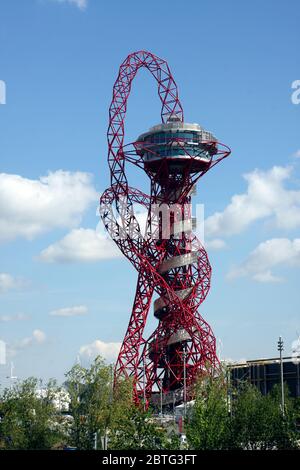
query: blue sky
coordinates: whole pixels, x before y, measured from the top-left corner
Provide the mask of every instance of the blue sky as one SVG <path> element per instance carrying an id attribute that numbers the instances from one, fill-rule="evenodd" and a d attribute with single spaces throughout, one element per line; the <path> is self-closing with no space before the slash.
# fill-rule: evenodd
<path id="1" fill-rule="evenodd" d="M 99 220 L 96 215 L 98 197 L 109 184 L 106 137 L 112 88 L 120 63 L 133 50 L 146 49 L 167 60 L 177 82 L 187 122 L 198 122 L 232 148 L 232 155 L 203 178 L 198 185 L 198 194 L 193 203 L 205 204 L 207 248 L 213 268 L 211 292 L 200 310 L 221 342 L 221 357 L 235 359 L 274 356 L 278 335 L 284 336 L 287 355 L 300 329 L 299 295 L 300 241 L 300 146 L 299 137 L 300 105 L 292 104 L 292 83 L 299 78 L 300 2 L 264 1 L 190 1 L 185 6 L 178 0 L 159 2 L 76 0 L 2 0 L 0 7 L 0 79 L 6 83 L 6 104 L 0 107 L 0 338 L 7 343 L 8 357 L 6 365 L 0 365 L 0 384 L 5 385 L 11 359 L 18 376 L 56 377 L 61 380 L 80 352 L 83 361 L 98 351 L 112 359 L 126 329 L 135 289 L 136 272 L 104 238 L 96 239 L 95 228 Z M 134 83 L 126 121 L 126 141 L 130 141 L 159 121 L 160 110 L 155 83 L 146 71 L 141 71 Z M 146 179 L 131 171 L 131 185 L 146 189 Z M 155 327 L 155 321 L 151 317 L 148 330 Z"/>

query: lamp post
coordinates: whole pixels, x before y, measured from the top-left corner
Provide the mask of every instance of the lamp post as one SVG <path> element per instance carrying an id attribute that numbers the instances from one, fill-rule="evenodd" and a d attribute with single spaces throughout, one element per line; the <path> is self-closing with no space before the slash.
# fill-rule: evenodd
<path id="1" fill-rule="evenodd" d="M 145 360 L 145 356 L 143 359 L 143 408 L 145 412 L 146 410 L 146 377 Z"/>
<path id="2" fill-rule="evenodd" d="M 226 368 L 226 375 L 227 391 L 226 396 L 227 406 L 227 410 L 231 417 L 231 364 L 228 364 Z"/>
<path id="3" fill-rule="evenodd" d="M 97 445 L 98 435 L 97 430 L 94 434 L 94 450 L 97 450 Z"/>
<path id="4" fill-rule="evenodd" d="M 160 379 L 160 409 L 161 423 L 163 419 L 163 381 L 164 380 Z"/>
<path id="5" fill-rule="evenodd" d="M 187 400 L 186 385 L 186 345 L 184 345 L 183 350 L 183 377 L 184 387 L 183 391 L 184 407 L 184 421 L 186 418 L 186 404 Z"/>
<path id="6" fill-rule="evenodd" d="M 278 350 L 280 353 L 280 366 L 281 386 L 281 406 L 282 414 L 284 417 L 285 413 L 285 403 L 284 390 L 283 371 L 283 362 L 282 353 L 284 349 L 284 344 L 281 336 L 280 335 L 278 342 Z"/>
<path id="7" fill-rule="evenodd" d="M 173 420 L 175 424 L 176 420 L 176 408 L 175 410 L 176 402 L 176 396 L 174 391 L 173 394 Z"/>
<path id="8" fill-rule="evenodd" d="M 102 448 L 102 450 L 107 450 L 108 446 L 108 434 L 107 429 L 105 429 L 105 433 L 104 434 L 101 438 Z"/>

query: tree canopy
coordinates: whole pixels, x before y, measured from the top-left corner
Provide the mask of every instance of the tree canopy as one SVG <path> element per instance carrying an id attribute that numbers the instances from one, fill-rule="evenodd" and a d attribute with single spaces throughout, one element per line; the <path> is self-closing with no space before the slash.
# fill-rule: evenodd
<path id="1" fill-rule="evenodd" d="M 180 449 L 179 431 L 175 424 L 163 425 L 151 409 L 145 411 L 142 406 L 137 406 L 133 401 L 133 389 L 131 380 L 120 380 L 114 383 L 113 374 L 113 365 L 107 365 L 101 357 L 97 357 L 88 368 L 77 364 L 66 374 L 66 381 L 62 389 L 52 380 L 44 387 L 36 378 L 29 378 L 4 390 L 0 396 L 0 449 L 50 449 L 71 446 L 81 450 L 102 449 L 104 435 L 107 439 L 108 449 L 115 450 L 139 450 Z M 229 388 L 225 372 L 216 377 L 208 376 L 200 378 L 195 386 L 193 406 L 188 407 L 188 414 L 184 424 L 184 431 L 187 436 L 187 448 L 198 450 L 241 449 L 295 449 L 299 440 L 299 433 L 296 426 L 300 418 L 300 399 L 290 399 L 287 386 L 285 390 L 285 411 L 284 416 L 280 407 L 280 387 L 275 385 L 270 393 L 264 396 L 253 386 L 246 382 L 234 389 Z M 63 412 L 56 404 L 57 398 L 63 392 L 68 398 L 68 411 Z"/>

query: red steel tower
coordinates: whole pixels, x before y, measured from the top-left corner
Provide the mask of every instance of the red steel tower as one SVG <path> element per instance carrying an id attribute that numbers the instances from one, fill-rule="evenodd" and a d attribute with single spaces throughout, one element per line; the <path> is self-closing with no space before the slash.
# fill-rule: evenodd
<path id="1" fill-rule="evenodd" d="M 120 67 L 118 76 L 113 88 L 113 98 L 109 109 L 108 148 L 108 160 L 111 176 L 111 185 L 102 195 L 100 201 L 101 217 L 108 232 L 119 248 L 137 270 L 138 278 L 132 313 L 115 368 L 115 376 L 133 377 L 136 400 L 155 400 L 159 392 L 164 394 L 164 404 L 182 402 L 184 393 L 195 380 L 198 374 L 210 373 L 218 367 L 219 363 L 216 353 L 216 342 L 211 328 L 197 310 L 207 296 L 210 286 L 211 268 L 206 251 L 192 231 L 191 198 L 196 182 L 212 167 L 230 154 L 230 149 L 217 141 L 213 135 L 198 125 L 184 122 L 182 105 L 179 100 L 177 87 L 166 61 L 146 51 L 138 51 L 129 55 Z M 158 94 L 162 104 L 161 117 L 162 123 L 153 127 L 131 144 L 124 144 L 124 123 L 127 105 L 133 79 L 141 67 L 148 69 L 158 83 Z M 126 164 L 133 164 L 145 171 L 150 180 L 150 195 L 129 186 L 126 174 Z M 154 315 L 159 322 L 155 330 L 147 340 L 143 335 L 153 295 L 157 297 L 154 302 Z M 146 229 L 142 232 L 134 211 L 134 204 L 142 205 L 147 211 Z"/>

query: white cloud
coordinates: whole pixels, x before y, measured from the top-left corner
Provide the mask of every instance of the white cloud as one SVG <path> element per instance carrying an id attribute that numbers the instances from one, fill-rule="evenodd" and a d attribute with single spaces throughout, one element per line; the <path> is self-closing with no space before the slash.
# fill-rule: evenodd
<path id="1" fill-rule="evenodd" d="M 27 320 L 29 317 L 26 315 L 22 313 L 17 313 L 19 314 L 7 315 L 0 315 L 0 322 L 6 323 L 12 321 L 18 321 Z"/>
<path id="2" fill-rule="evenodd" d="M 229 236 L 240 233 L 256 221 L 262 219 L 270 218 L 276 227 L 287 230 L 296 228 L 300 226 L 300 190 L 288 189 L 285 186 L 285 182 L 291 179 L 292 171 L 292 167 L 283 167 L 275 166 L 267 171 L 254 170 L 254 171 L 243 176 L 248 184 L 247 192 L 233 196 L 229 205 L 225 208 L 223 212 L 217 212 L 205 220 L 205 235 L 208 237 Z"/>
<path id="3" fill-rule="evenodd" d="M 269 270 L 263 272 L 259 272 L 255 274 L 253 274 L 253 280 L 254 280 L 261 283 L 273 283 L 282 282 L 284 279 L 281 277 L 273 275 L 271 271 Z"/>
<path id="4" fill-rule="evenodd" d="M 247 363 L 247 359 L 245 358 L 241 358 L 237 360 L 236 359 L 228 358 L 223 359 L 225 360 L 221 360 L 221 364 L 222 363 L 225 365 L 234 365 L 245 364 Z"/>
<path id="5" fill-rule="evenodd" d="M 32 335 L 33 341 L 35 341 L 40 344 L 44 343 L 46 339 L 46 335 L 45 334 L 42 330 L 36 329 L 35 328 Z"/>
<path id="6" fill-rule="evenodd" d="M 285 238 L 274 238 L 261 243 L 252 251 L 248 257 L 240 266 L 232 268 L 226 277 L 230 280 L 240 277 L 249 277 L 258 282 L 279 282 L 284 279 L 280 276 L 275 276 L 270 269 L 281 267 L 300 267 L 300 238 L 292 240 Z"/>
<path id="7" fill-rule="evenodd" d="M 300 149 L 298 149 L 293 155 L 294 158 L 300 158 Z"/>
<path id="8" fill-rule="evenodd" d="M 116 360 L 122 343 L 116 342 L 104 342 L 100 340 L 96 340 L 90 344 L 82 346 L 79 351 L 80 356 L 86 359 L 91 360 L 95 358 L 95 357 L 99 355 L 105 359 L 112 361 Z"/>
<path id="9" fill-rule="evenodd" d="M 97 193 L 92 185 L 92 176 L 83 172 L 70 172 L 59 170 L 35 180 L 28 179 L 17 175 L 1 173 L 0 178 L 0 241 L 9 240 L 19 237 L 31 239 L 43 233 L 56 228 L 73 228 L 81 222 L 82 216 L 91 203 L 98 199 Z"/>
<path id="10" fill-rule="evenodd" d="M 85 10 L 88 4 L 88 0 L 51 0 L 59 3 L 68 3 L 76 6 L 81 10 Z"/>
<path id="11" fill-rule="evenodd" d="M 205 241 L 205 247 L 206 249 L 218 251 L 219 250 L 225 249 L 227 246 L 225 241 L 221 239 L 217 238 L 213 239 Z"/>
<path id="12" fill-rule="evenodd" d="M 40 344 L 44 343 L 46 339 L 46 335 L 45 334 L 42 330 L 36 329 L 35 329 L 30 337 L 26 337 L 18 341 L 15 345 L 15 349 L 22 349 L 32 345 L 36 343 Z"/>
<path id="13" fill-rule="evenodd" d="M 120 257 L 121 253 L 113 242 L 105 236 L 95 231 L 97 230 L 78 228 L 80 229 L 74 229 L 62 239 L 43 250 L 40 254 L 39 259 L 42 261 L 52 263 L 91 262 L 118 257 Z"/>
<path id="14" fill-rule="evenodd" d="M 19 290 L 26 287 L 28 285 L 28 281 L 24 281 L 26 280 L 20 278 L 16 278 L 7 273 L 0 273 L 0 294 L 5 293 L 11 290 Z"/>
<path id="15" fill-rule="evenodd" d="M 8 356 L 13 357 L 23 350 L 29 347 L 37 344 L 41 345 L 42 344 L 46 341 L 46 335 L 43 331 L 39 329 L 34 329 L 31 335 L 31 336 L 23 338 L 22 339 L 15 342 L 8 347 Z"/>
<path id="16" fill-rule="evenodd" d="M 3 293 L 15 288 L 16 286 L 16 282 L 14 278 L 10 275 L 6 273 L 0 273 L 0 292 Z"/>
<path id="17" fill-rule="evenodd" d="M 53 310 L 48 314 L 52 316 L 69 317 L 85 315 L 86 315 L 88 311 L 88 308 L 84 305 L 78 305 L 80 306 L 67 307 L 59 309 Z"/>

